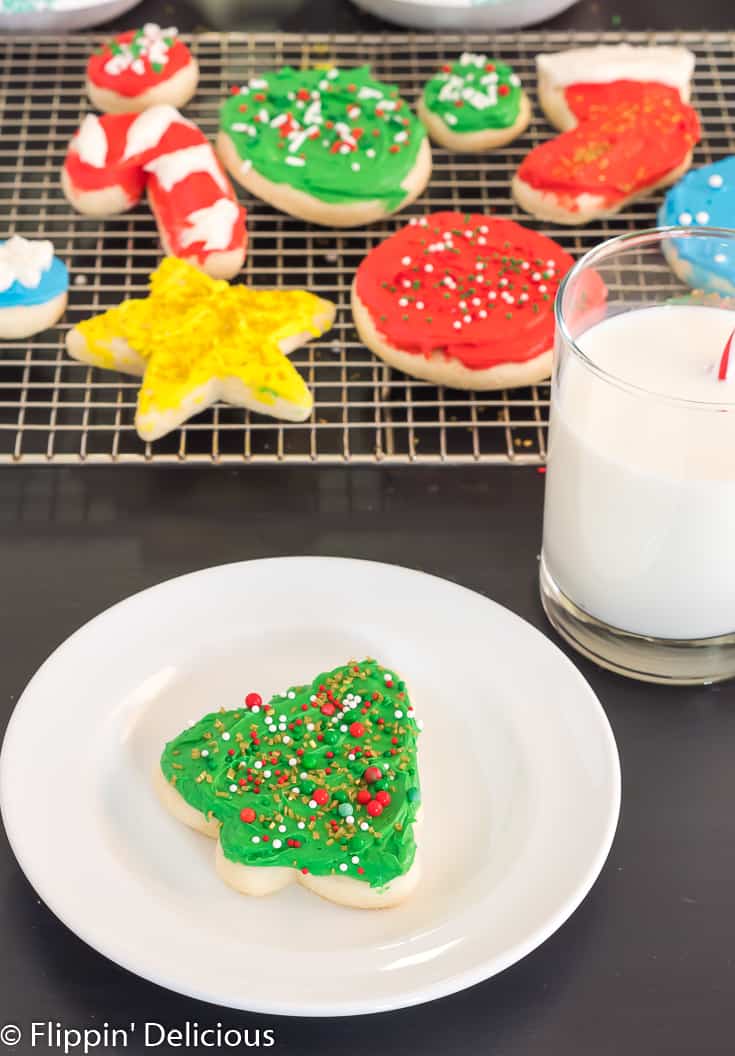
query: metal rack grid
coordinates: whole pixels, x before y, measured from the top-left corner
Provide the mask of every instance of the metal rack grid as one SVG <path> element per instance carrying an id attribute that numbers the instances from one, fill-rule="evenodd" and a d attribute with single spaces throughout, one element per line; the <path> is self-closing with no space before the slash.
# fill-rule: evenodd
<path id="1" fill-rule="evenodd" d="M 510 178 L 526 152 L 552 133 L 537 106 L 530 129 L 508 147 L 482 157 L 454 155 L 435 147 L 433 178 L 424 196 L 407 211 L 370 229 L 330 230 L 306 226 L 253 199 L 247 200 L 252 245 L 242 279 L 257 286 L 302 285 L 338 303 L 338 321 L 331 332 L 293 356 L 316 396 L 313 417 L 304 424 L 281 424 L 225 406 L 203 413 L 181 430 L 153 444 L 142 444 L 133 427 L 137 381 L 70 361 L 64 351 L 65 328 L 126 298 L 144 293 L 147 276 L 160 259 L 154 220 L 145 205 L 112 220 L 98 221 L 76 215 L 60 193 L 59 174 L 68 143 L 89 105 L 82 91 L 87 56 L 101 38 L 80 35 L 61 38 L 19 37 L 0 40 L 0 194 L 3 236 L 12 233 L 51 238 L 72 272 L 69 307 L 62 325 L 27 342 L 4 342 L 0 354 L 0 463 L 236 463 L 539 464 L 544 460 L 549 385 L 487 394 L 457 392 L 408 378 L 377 361 L 358 340 L 349 315 L 349 286 L 364 253 L 415 214 L 445 208 L 493 212 L 525 222 L 554 237 L 576 257 L 612 234 L 653 225 L 658 198 L 637 202 L 614 218 L 579 229 L 540 224 L 523 215 L 510 199 Z M 683 43 L 698 55 L 693 100 L 703 120 L 704 136 L 693 161 L 700 165 L 735 152 L 735 33 L 574 34 L 525 32 L 521 34 L 313 36 L 209 33 L 189 39 L 201 67 L 200 88 L 186 112 L 212 138 L 216 131 L 218 106 L 232 84 L 282 64 L 371 63 L 377 76 L 396 85 L 411 102 L 438 65 L 465 49 L 497 54 L 516 68 L 533 100 L 535 96 L 535 53 L 603 42 Z M 678 289 L 676 281 L 665 268 L 643 270 L 634 280 Z"/>

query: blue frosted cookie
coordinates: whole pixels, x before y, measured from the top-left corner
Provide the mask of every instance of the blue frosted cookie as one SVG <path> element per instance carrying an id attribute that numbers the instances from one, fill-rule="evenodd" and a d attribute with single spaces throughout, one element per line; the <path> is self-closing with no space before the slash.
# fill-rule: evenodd
<path id="1" fill-rule="evenodd" d="M 660 226 L 689 226 L 735 228 L 735 155 L 715 163 L 689 172 L 669 190 L 659 211 L 658 218 Z M 735 295 L 735 249 L 714 238 L 710 239 L 672 239 L 664 244 L 664 251 L 669 264 L 676 275 L 693 288 Z"/>
<path id="2" fill-rule="evenodd" d="M 45 240 L 30 240 L 17 236 L 0 243 L 0 339 L 15 339 L 24 338 L 54 325 L 65 311 L 69 281 L 67 267 L 55 256 L 52 242 Z"/>

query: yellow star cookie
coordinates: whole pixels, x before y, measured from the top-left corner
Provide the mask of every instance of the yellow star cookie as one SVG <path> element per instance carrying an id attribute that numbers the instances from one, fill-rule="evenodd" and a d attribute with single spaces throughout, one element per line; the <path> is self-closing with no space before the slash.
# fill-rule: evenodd
<path id="1" fill-rule="evenodd" d="M 67 350 L 73 358 L 98 366 L 144 377 L 137 400 L 136 429 L 143 440 L 156 440 L 218 400 L 290 421 L 303 421 L 310 415 L 314 402 L 308 387 L 286 356 L 312 336 L 319 336 L 332 326 L 335 306 L 303 290 L 258 290 L 211 278 L 183 260 L 167 257 L 151 276 L 149 297 L 124 301 L 119 306 L 77 325 L 67 334 Z"/>

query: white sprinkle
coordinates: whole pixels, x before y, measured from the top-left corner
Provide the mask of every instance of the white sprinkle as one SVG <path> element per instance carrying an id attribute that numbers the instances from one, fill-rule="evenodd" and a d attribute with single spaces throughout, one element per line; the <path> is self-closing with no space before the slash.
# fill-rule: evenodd
<path id="1" fill-rule="evenodd" d="M 309 805 L 310 809 L 314 809 L 318 806 L 317 805 L 316 801 L 312 799 L 312 800 L 309 801 Z"/>
<path id="2" fill-rule="evenodd" d="M 261 841 L 259 836 L 254 836 L 250 839 L 252 843 L 257 844 Z"/>
<path id="3" fill-rule="evenodd" d="M 500 278 L 499 281 L 499 286 L 504 287 L 508 285 L 508 279 L 506 278 Z"/>
<path id="4" fill-rule="evenodd" d="M 290 757 L 288 761 L 288 765 L 291 766 L 296 766 L 298 762 L 297 758 L 295 757 Z"/>
<path id="5" fill-rule="evenodd" d="M 201 757 L 208 757 L 209 755 L 208 749 L 207 751 L 206 749 L 201 751 Z"/>
<path id="6" fill-rule="evenodd" d="M 370 828 L 368 823 L 364 821 L 360 823 L 360 828 L 362 831 L 366 831 Z"/>
<path id="7" fill-rule="evenodd" d="M 348 727 L 346 724 L 342 724 L 341 726 L 340 724 L 340 732 L 346 733 L 348 731 Z"/>
<path id="8" fill-rule="evenodd" d="M 679 215 L 678 220 L 680 225 L 685 226 L 691 225 L 693 218 L 690 212 L 683 212 Z"/>
<path id="9" fill-rule="evenodd" d="M 282 824 L 278 826 L 278 831 L 284 834 L 287 830 L 285 825 Z"/>
<path id="10" fill-rule="evenodd" d="M 291 741 L 290 737 L 286 736 L 284 736 L 282 740 L 283 744 L 289 744 Z"/>
<path id="11" fill-rule="evenodd" d="M 288 699 L 295 699 L 295 692 L 291 691 L 289 691 L 287 695 Z"/>
<path id="12" fill-rule="evenodd" d="M 395 719 L 399 719 L 403 718 L 403 711 L 399 709 L 396 709 L 394 713 Z"/>
<path id="13" fill-rule="evenodd" d="M 401 261 L 401 264 L 406 267 L 410 265 L 413 259 L 409 256 L 404 256 Z M 388 678 L 391 677 L 387 675 L 384 677 Z"/>
<path id="14" fill-rule="evenodd" d="M 708 183 L 710 187 L 717 188 L 721 188 L 724 183 L 724 179 L 721 174 L 713 173 L 708 179 Z"/>
<path id="15" fill-rule="evenodd" d="M 307 731 L 310 732 L 314 731 L 315 727 L 316 726 L 312 723 L 308 723 L 306 727 Z"/>
<path id="16" fill-rule="evenodd" d="M 486 319 L 488 315 L 487 311 L 485 309 L 481 309 L 478 313 L 479 318 L 484 319 Z"/>
<path id="17" fill-rule="evenodd" d="M 543 293 L 547 292 L 547 288 L 546 284 L 543 283 L 538 286 L 539 292 Z"/>
<path id="18" fill-rule="evenodd" d="M 405 298 L 400 298 L 398 303 L 400 307 L 407 307 L 409 303 L 407 299 Z"/>
<path id="19" fill-rule="evenodd" d="M 250 710 L 254 713 L 259 713 L 261 709 L 259 705 L 254 705 Z"/>
<path id="20" fill-rule="evenodd" d="M 345 823 L 349 825 L 353 825 L 355 823 L 355 819 L 354 816 L 350 815 L 345 818 Z"/>
<path id="21" fill-rule="evenodd" d="M 727 258 L 726 254 L 720 252 L 714 255 L 714 262 L 722 264 L 727 262 Z"/>
<path id="22" fill-rule="evenodd" d="M 359 856 L 355 855 L 354 854 L 351 858 L 351 862 L 356 865 L 359 864 L 360 860 Z"/>
<path id="23" fill-rule="evenodd" d="M 357 162 L 353 162 L 351 166 L 352 171 L 357 172 L 359 172 L 361 168 L 360 164 Z"/>
<path id="24" fill-rule="evenodd" d="M 231 734 L 228 732 L 224 732 L 222 735 L 222 740 L 225 741 L 229 741 L 231 738 Z"/>
<path id="25" fill-rule="evenodd" d="M 343 863 L 342 862 L 339 866 L 339 870 L 342 872 L 346 872 L 348 868 L 347 864 Z"/>
<path id="26" fill-rule="evenodd" d="M 305 823 L 303 821 L 299 821 L 297 824 L 297 828 L 302 829 L 302 831 L 305 827 Z"/>
<path id="27" fill-rule="evenodd" d="M 497 296 L 496 292 L 494 291 L 489 291 L 488 295 L 488 299 L 491 300 L 495 300 Z"/>
<path id="28" fill-rule="evenodd" d="M 366 150 L 366 156 L 371 159 L 375 158 L 376 156 L 376 151 L 372 148 L 370 148 Z"/>
<path id="29" fill-rule="evenodd" d="M 350 761 L 354 761 L 355 759 L 355 755 L 352 753 L 351 752 L 348 756 L 348 760 Z"/>
<path id="30" fill-rule="evenodd" d="M 272 845 L 274 849 L 280 849 L 282 846 L 282 841 L 279 839 L 275 839 L 272 841 Z"/>
<path id="31" fill-rule="evenodd" d="M 434 267 L 432 263 L 427 263 L 424 267 L 424 271 L 427 273 L 431 273 L 434 271 Z"/>
<path id="32" fill-rule="evenodd" d="M 478 308 L 482 303 L 479 297 L 472 297 L 472 302 L 473 306 L 477 306 Z"/>
<path id="33" fill-rule="evenodd" d="M 272 776 L 272 772 L 269 770 L 264 770 L 263 775 L 263 776 L 268 779 Z"/>
<path id="34" fill-rule="evenodd" d="M 287 716 L 283 714 L 279 716 L 279 723 L 286 723 L 287 721 Z"/>
<path id="35" fill-rule="evenodd" d="M 196 720 L 191 719 L 187 721 L 187 728 L 191 728 L 196 724 Z M 84 276 L 77 276 L 77 278 L 82 277 Z"/>
<path id="36" fill-rule="evenodd" d="M 704 225 L 708 224 L 710 219 L 710 215 L 707 211 L 703 210 L 697 213 L 695 218 L 697 222 L 697 224 Z"/>
<path id="37" fill-rule="evenodd" d="M 472 317 L 468 314 L 463 317 L 463 319 L 464 323 L 468 324 L 472 322 Z"/>
<path id="38" fill-rule="evenodd" d="M 529 270 L 530 268 L 530 263 L 526 261 L 522 262 L 521 267 L 524 270 Z"/>
<path id="39" fill-rule="evenodd" d="M 254 763 L 255 769 L 260 769 L 264 766 L 263 765 L 262 761 L 258 760 Z"/>
<path id="40" fill-rule="evenodd" d="M 458 320 L 456 320 L 453 324 L 454 329 L 456 330 L 460 330 L 462 326 L 462 323 Z"/>
<path id="41" fill-rule="evenodd" d="M 420 300 L 416 302 L 415 306 L 418 311 L 422 311 L 425 307 L 425 306 L 424 302 Z"/>
<path id="42" fill-rule="evenodd" d="M 303 158 L 292 155 L 288 155 L 285 160 L 287 164 L 300 167 L 305 165 L 305 161 Z"/>
<path id="43" fill-rule="evenodd" d="M 239 787 L 235 784 L 230 784 L 229 789 L 230 792 L 237 792 L 237 787 Z"/>
<path id="44" fill-rule="evenodd" d="M 300 794 L 300 790 L 299 786 L 292 786 L 292 790 L 291 788 L 292 793 L 296 795 Z"/>

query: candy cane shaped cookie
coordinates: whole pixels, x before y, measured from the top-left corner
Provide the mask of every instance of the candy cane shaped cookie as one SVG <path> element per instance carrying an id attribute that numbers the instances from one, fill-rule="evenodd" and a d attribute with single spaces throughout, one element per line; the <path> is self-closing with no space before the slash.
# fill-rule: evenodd
<path id="1" fill-rule="evenodd" d="M 215 278 L 230 278 L 242 268 L 247 245 L 244 210 L 237 202 L 231 185 L 204 133 L 168 105 L 158 105 L 138 114 L 87 115 L 70 145 L 62 173 L 62 185 L 67 198 L 76 209 L 86 215 L 100 217 L 121 213 L 133 207 L 146 191 L 166 254 L 187 260 Z"/>
<path id="2" fill-rule="evenodd" d="M 116 36 L 90 57 L 87 68 L 86 86 L 89 97 L 95 107 L 103 112 L 116 113 L 140 112 L 154 105 L 167 104 L 178 107 L 184 106 L 195 93 L 199 77 L 198 65 L 185 44 L 179 38 L 175 27 L 163 29 L 153 23 L 146 23 L 142 29 L 127 31 Z"/>
<path id="3" fill-rule="evenodd" d="M 701 136 L 697 114 L 688 104 L 694 57 L 687 49 L 678 47 L 637 47 L 619 45 L 580 49 L 537 57 L 540 102 L 550 121 L 563 131 L 561 135 L 534 148 L 523 161 L 513 181 L 513 194 L 521 208 L 541 219 L 577 226 L 615 213 L 637 198 L 676 181 L 690 167 L 693 148 Z"/>

